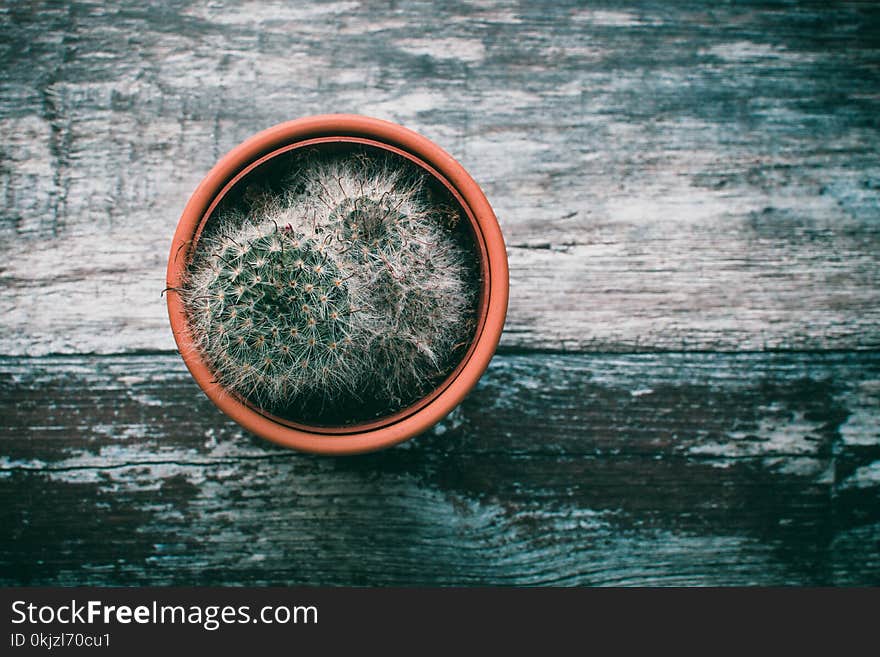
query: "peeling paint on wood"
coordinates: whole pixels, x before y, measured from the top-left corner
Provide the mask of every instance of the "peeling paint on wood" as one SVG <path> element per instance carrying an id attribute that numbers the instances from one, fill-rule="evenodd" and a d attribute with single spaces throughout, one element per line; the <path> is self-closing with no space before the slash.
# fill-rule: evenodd
<path id="1" fill-rule="evenodd" d="M 295 6 L 234 2 L 106 5 L 92 2 L 14 4 L 4 7 L 0 121 L 2 141 L 0 243 L 7 256 L 0 271 L 0 354 L 33 354 L 173 350 L 160 293 L 172 230 L 188 196 L 216 159 L 249 135 L 276 122 L 319 112 L 352 111 L 394 120 L 427 134 L 461 160 L 488 192 L 510 245 L 511 303 L 504 348 L 614 351 L 655 350 L 857 349 L 880 347 L 880 130 L 880 46 L 880 10 L 866 3 L 800 5 L 610 2 L 586 8 L 576 2 L 452 4 L 329 2 Z"/>
<path id="2" fill-rule="evenodd" d="M 508 355 L 497 357 L 474 393 L 436 429 L 399 448 L 361 457 L 330 459 L 296 454 L 247 435 L 222 416 L 201 394 L 175 355 L 0 359 L 0 403 L 10 413 L 0 434 L 0 523 L 9 538 L 0 545 L 0 581 L 8 583 L 223 584 L 827 584 L 880 583 L 880 355 L 859 353 L 812 354 Z"/>
<path id="3" fill-rule="evenodd" d="M 360 3 L 160 2 L 115 4 L 81 1 L 63 3 L 5 3 L 0 10 L 0 443 L 0 584 L 880 584 L 880 76 L 880 7 L 858 3 L 573 2 Z M 246 137 L 275 123 L 309 114 L 340 111 L 378 115 L 420 131 L 458 157 L 488 193 L 508 239 L 512 299 L 502 350 L 475 392 L 431 433 L 384 453 L 345 459 L 315 458 L 279 449 L 240 431 L 203 398 L 176 355 L 160 293 L 172 233 L 187 197 L 216 160 Z"/>

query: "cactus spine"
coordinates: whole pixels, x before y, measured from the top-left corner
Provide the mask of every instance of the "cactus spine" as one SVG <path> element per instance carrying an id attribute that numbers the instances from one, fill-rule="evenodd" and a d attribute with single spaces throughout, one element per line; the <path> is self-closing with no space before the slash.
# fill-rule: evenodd
<path id="1" fill-rule="evenodd" d="M 312 159 L 291 175 L 285 196 L 265 199 L 246 215 L 229 211 L 219 217 L 219 228 L 203 241 L 189 268 L 183 296 L 197 346 L 208 359 L 219 383 L 270 410 L 298 397 L 318 397 L 330 401 L 360 397 L 365 390 L 391 408 L 404 403 L 414 394 L 424 392 L 443 371 L 449 356 L 466 335 L 468 314 L 475 296 L 466 283 L 466 254 L 444 227 L 452 211 L 429 204 L 421 178 L 390 161 L 351 156 L 325 160 Z"/>

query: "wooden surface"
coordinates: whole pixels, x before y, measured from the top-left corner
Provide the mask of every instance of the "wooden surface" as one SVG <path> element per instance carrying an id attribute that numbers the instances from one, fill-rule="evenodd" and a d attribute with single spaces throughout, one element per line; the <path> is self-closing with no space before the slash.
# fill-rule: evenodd
<path id="1" fill-rule="evenodd" d="M 559 3 L 233 3 L 1 3 L 0 8 L 0 292 L 0 582 L 7 584 L 320 584 L 880 584 L 880 8 L 870 3 Z M 187 197 L 217 158 L 252 133 L 282 120 L 328 111 L 358 112 L 393 120 L 424 133 L 458 158 L 485 189 L 509 242 L 511 305 L 501 351 L 475 393 L 437 429 L 387 453 L 344 459 L 316 458 L 282 450 L 244 433 L 206 402 L 175 353 L 160 293 L 171 235 Z"/>

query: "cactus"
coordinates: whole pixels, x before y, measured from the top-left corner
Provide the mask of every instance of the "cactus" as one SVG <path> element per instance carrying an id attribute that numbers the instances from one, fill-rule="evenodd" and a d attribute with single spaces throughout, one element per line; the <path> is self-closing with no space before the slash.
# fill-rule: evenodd
<path id="1" fill-rule="evenodd" d="M 218 227 L 203 240 L 189 270 L 182 294 L 196 343 L 225 387 L 271 410 L 289 405 L 295 398 L 319 398 L 332 403 L 367 397 L 375 399 L 392 412 L 428 390 L 449 367 L 450 355 L 466 340 L 474 295 L 466 281 L 467 253 L 451 236 L 447 223 L 457 214 L 449 208 L 431 203 L 422 179 L 394 161 L 370 159 L 361 155 L 323 159 L 311 158 L 290 174 L 284 195 L 264 198 L 247 213 L 225 212 L 218 219 Z"/>
<path id="2" fill-rule="evenodd" d="M 269 404 L 305 391 L 323 387 L 342 388 L 348 383 L 345 353 L 353 349 L 356 338 L 361 348 L 365 346 L 363 333 L 352 326 L 353 302 L 356 297 L 351 280 L 347 280 L 322 243 L 313 236 L 263 223 L 246 226 L 234 234 L 219 238 L 202 268 L 192 275 L 187 296 L 189 313 L 201 347 L 212 361 L 219 381 L 248 398 Z"/>

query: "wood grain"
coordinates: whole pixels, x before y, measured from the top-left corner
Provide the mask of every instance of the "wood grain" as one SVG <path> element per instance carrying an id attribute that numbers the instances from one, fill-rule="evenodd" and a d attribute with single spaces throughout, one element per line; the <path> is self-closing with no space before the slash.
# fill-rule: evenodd
<path id="1" fill-rule="evenodd" d="M 0 556 L 0 584 L 880 584 L 880 57 L 880 7 L 869 3 L 562 2 L 358 3 L 175 2 L 0 3 Z M 435 430 L 391 451 L 343 459 L 309 457 L 277 448 L 239 430 L 201 395 L 175 352 L 161 296 L 170 238 L 187 197 L 217 159 L 248 136 L 276 122 L 320 112 L 356 112 L 393 120 L 424 133 L 458 158 L 484 188 L 502 223 L 511 263 L 511 306 L 501 352 L 472 396 Z"/>
<path id="2" fill-rule="evenodd" d="M 372 455 L 339 459 L 305 456 L 272 446 L 237 429 L 203 397 L 175 355 L 89 356 L 0 359 L 0 403 L 7 413 L 0 431 L 0 524 L 7 539 L 0 542 L 0 583 L 45 584 L 588 584 L 880 584 L 880 355 L 861 353 L 810 354 L 508 355 L 497 357 L 477 389 L 449 419 L 408 445 Z"/>
<path id="3" fill-rule="evenodd" d="M 880 8 L 869 3 L 726 4 L 702 2 L 511 3 L 306 3 L 294 5 L 235 1 L 207 3 L 10 3 L 2 5 L 0 88 L 0 243 L 5 257 L 0 265 L 0 352 L 6 355 L 173 350 L 160 293 L 172 230 L 189 194 L 219 156 L 251 134 L 280 121 L 320 112 L 349 111 L 395 120 L 424 133 L 460 159 L 485 189 L 498 214 L 509 244 L 512 289 L 504 348 L 579 351 L 858 349 L 880 347 L 880 131 Z"/>

